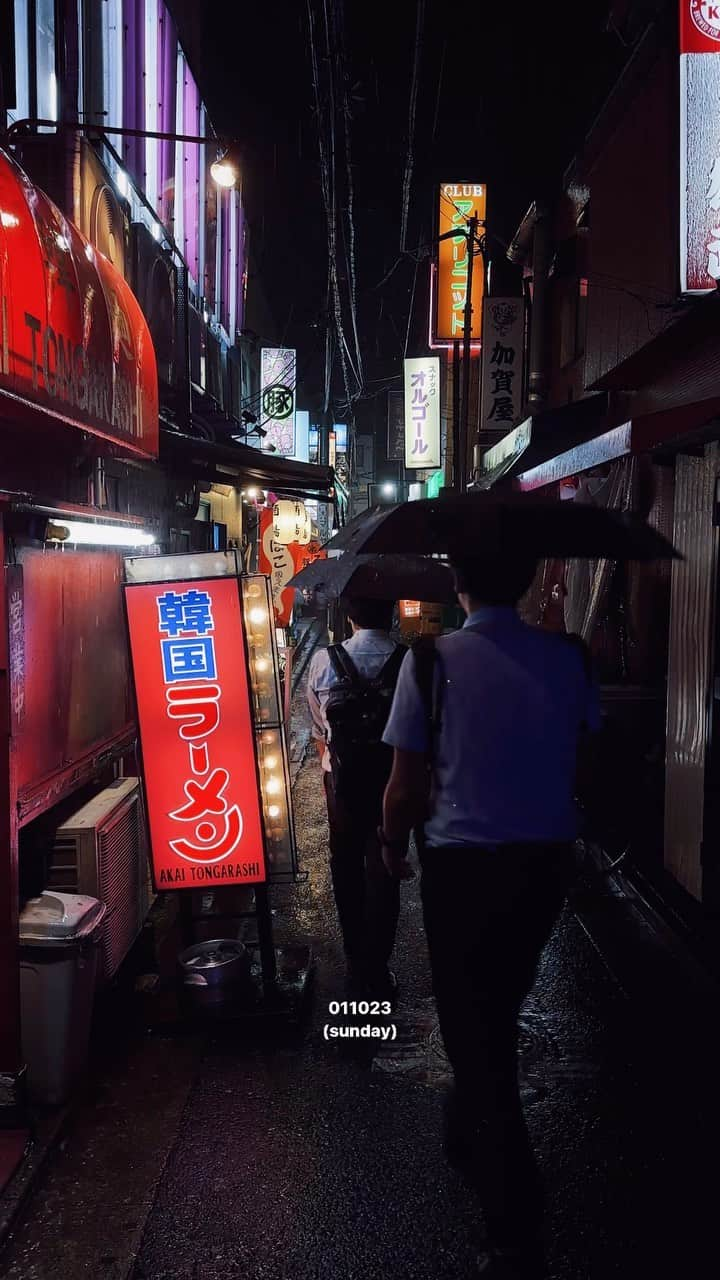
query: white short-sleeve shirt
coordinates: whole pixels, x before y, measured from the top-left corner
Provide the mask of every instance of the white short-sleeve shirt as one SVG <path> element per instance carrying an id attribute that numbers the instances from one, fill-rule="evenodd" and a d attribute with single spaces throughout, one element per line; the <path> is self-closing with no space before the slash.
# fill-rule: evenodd
<path id="1" fill-rule="evenodd" d="M 433 746 L 434 776 L 431 815 L 424 829 L 429 846 L 571 841 L 577 837 L 578 817 L 574 796 L 578 743 L 583 727 L 596 732 L 600 727 L 599 691 L 586 672 L 582 652 L 562 637 L 524 624 L 511 608 L 482 608 L 468 618 L 462 630 L 437 640 L 436 686 L 439 726 Z M 415 676 L 415 655 L 405 656 L 383 741 L 402 750 L 426 753 L 431 745 L 428 718 Z"/>
<path id="2" fill-rule="evenodd" d="M 325 708 L 330 692 L 339 682 L 329 657 L 327 649 L 323 648 L 314 654 L 309 667 L 307 686 L 307 696 L 313 722 L 312 736 L 318 740 L 329 742 L 330 729 L 325 716 Z M 397 645 L 388 632 L 374 629 L 359 629 L 347 640 L 343 642 L 343 646 L 362 677 L 372 680 L 378 676 Z M 329 772 L 331 768 L 329 753 L 326 749 L 322 762 L 323 769 Z"/>

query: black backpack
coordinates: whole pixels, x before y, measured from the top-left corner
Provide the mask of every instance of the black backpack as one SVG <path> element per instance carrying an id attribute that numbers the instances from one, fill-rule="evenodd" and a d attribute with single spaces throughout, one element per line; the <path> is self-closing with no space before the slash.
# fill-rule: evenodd
<path id="1" fill-rule="evenodd" d="M 330 691 L 324 710 L 330 730 L 329 750 L 335 797 L 347 805 L 357 801 L 376 803 L 381 796 L 391 771 L 393 751 L 381 741 L 390 711 L 400 668 L 407 649 L 398 644 L 376 677 L 369 679 L 362 677 L 342 644 L 328 647 L 328 656 L 339 682 Z"/>

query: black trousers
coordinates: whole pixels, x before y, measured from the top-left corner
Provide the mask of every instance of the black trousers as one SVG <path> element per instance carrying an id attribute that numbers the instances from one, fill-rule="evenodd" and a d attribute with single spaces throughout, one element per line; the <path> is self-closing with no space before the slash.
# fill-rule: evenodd
<path id="1" fill-rule="evenodd" d="M 384 976 L 394 945 L 400 907 L 400 885 L 385 870 L 376 833 L 382 821 L 382 791 L 364 794 L 362 802 L 349 810 L 337 801 L 331 774 L 325 771 L 324 781 L 328 812 L 331 873 L 334 893 L 347 961 L 352 970 L 368 976 Z"/>
<path id="2" fill-rule="evenodd" d="M 472 1178 L 481 1195 L 488 1226 L 498 1243 L 520 1243 L 539 1234 L 542 1215 L 541 1184 L 522 1110 L 518 1078 L 518 1013 L 534 982 L 539 958 L 560 912 L 572 878 L 574 865 L 572 845 L 504 845 L 495 849 L 447 847 L 422 851 L 422 900 L 436 1003 L 442 1035 L 455 1077 L 455 1092 L 449 1117 L 451 1132 L 466 1146 Z"/>

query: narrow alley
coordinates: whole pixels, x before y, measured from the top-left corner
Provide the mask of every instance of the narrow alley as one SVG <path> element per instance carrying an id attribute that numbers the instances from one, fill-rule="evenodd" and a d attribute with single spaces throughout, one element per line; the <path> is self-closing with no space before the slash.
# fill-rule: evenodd
<path id="1" fill-rule="evenodd" d="M 325 816 L 315 755 L 307 751 L 295 785 L 304 885 L 274 894 L 277 938 L 311 941 L 317 968 L 307 1022 L 299 1034 L 247 1043 L 228 1030 L 205 1036 L 146 1036 L 137 1025 L 129 1049 L 121 1026 L 113 1043 L 124 1046 L 119 1059 L 97 1070 L 0 1261 L 4 1280 L 390 1280 L 446 1280 L 469 1273 L 483 1237 L 476 1201 L 444 1163 L 440 1142 L 441 1103 L 448 1073 L 434 1017 L 416 881 L 406 887 L 395 961 L 401 993 L 395 1042 L 326 1042 L 323 1027 L 353 1021 L 329 1014 L 329 1002 L 343 998 L 343 964 L 327 869 Z M 544 957 L 540 981 L 523 1017 L 522 1076 L 527 1115 L 549 1190 L 549 1263 L 552 1280 L 602 1280 L 613 1276 L 709 1277 L 712 1180 L 707 1178 L 720 1130 L 710 997 L 690 965 L 671 953 L 626 897 L 595 879 L 568 908 Z M 302 688 L 295 701 L 296 720 L 305 714 Z"/>

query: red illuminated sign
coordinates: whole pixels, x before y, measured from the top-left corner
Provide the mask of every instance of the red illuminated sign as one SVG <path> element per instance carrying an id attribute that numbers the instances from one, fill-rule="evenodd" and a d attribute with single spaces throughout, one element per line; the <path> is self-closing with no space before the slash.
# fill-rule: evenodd
<path id="1" fill-rule="evenodd" d="M 242 616 L 237 579 L 227 578 L 126 586 L 125 590 L 150 828 L 154 880 L 157 888 L 192 889 L 207 883 L 259 883 L 266 879 L 263 830 Z"/>
<path id="2" fill-rule="evenodd" d="M 39 411 L 65 423 L 118 443 L 136 453 L 156 458 L 158 451 L 158 394 L 156 360 L 149 329 L 139 305 L 124 279 L 103 255 L 94 248 L 6 154 L 0 150 L 0 416 L 15 418 Z"/>
<path id="3" fill-rule="evenodd" d="M 720 4 L 712 0 L 680 0 L 680 53 L 720 52 Z"/>
<path id="4" fill-rule="evenodd" d="M 260 539 L 258 549 L 258 563 L 260 572 L 271 578 L 271 588 L 276 624 L 280 626 L 288 626 L 291 620 L 295 594 L 293 589 L 286 589 L 285 585 L 296 574 L 296 565 L 294 553 L 294 545 L 287 545 L 277 542 L 273 535 L 273 513 L 270 507 L 260 509 Z"/>

